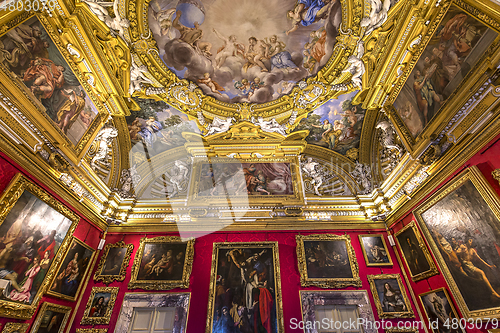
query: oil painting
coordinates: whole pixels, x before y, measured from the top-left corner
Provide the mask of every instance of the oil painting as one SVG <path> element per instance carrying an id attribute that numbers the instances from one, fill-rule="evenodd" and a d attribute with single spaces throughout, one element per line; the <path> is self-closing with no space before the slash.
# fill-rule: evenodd
<path id="1" fill-rule="evenodd" d="M 148 15 L 150 28 L 159 48 L 160 56 L 167 67 L 180 77 L 196 83 L 205 93 L 223 102 L 240 102 L 263 103 L 271 101 L 290 92 L 295 83 L 317 72 L 328 60 L 332 53 L 341 20 L 341 2 L 336 0 L 258 0 L 250 2 L 236 2 L 229 0 L 155 0 L 150 2 Z"/>
<path id="2" fill-rule="evenodd" d="M 460 325 L 451 326 L 452 322 L 457 322 L 460 318 L 457 313 L 449 296 L 445 288 L 441 288 L 418 295 L 422 304 L 429 323 L 429 326 L 434 333 L 464 333 L 465 331 L 460 328 Z"/>
<path id="3" fill-rule="evenodd" d="M 359 277 L 359 269 L 353 247 L 352 248 L 350 237 L 346 235 L 317 234 L 315 235 L 296 235 L 298 264 L 301 277 L 301 286 L 308 286 L 312 285 L 325 288 L 342 288 L 348 286 L 361 286 L 361 281 Z"/>
<path id="4" fill-rule="evenodd" d="M 500 205 L 498 196 L 493 190 L 476 167 L 468 168 L 452 182 L 435 194 L 413 212 L 416 217 L 450 286 L 451 291 L 458 303 L 462 314 L 466 317 L 486 316 L 500 313 L 500 275 L 498 269 L 500 265 L 500 255 L 498 250 L 500 245 Z"/>
<path id="5" fill-rule="evenodd" d="M 366 234 L 364 235 L 359 235 L 359 239 L 365 260 L 367 266 L 392 266 L 392 260 L 389 254 L 385 241 L 383 234 Z"/>
<path id="6" fill-rule="evenodd" d="M 396 110 L 414 137 L 418 136 L 439 111 L 441 107 L 479 61 L 485 52 L 497 36 L 497 33 L 486 26 L 458 7 L 452 5 L 430 39 L 428 44 L 413 69 L 394 103 Z"/>
<path id="7" fill-rule="evenodd" d="M 76 238 L 73 239 L 58 272 L 54 277 L 48 293 L 61 298 L 74 301 L 81 287 L 81 283 L 87 275 L 87 271 L 90 265 L 91 260 L 94 254 L 94 250 L 87 245 Z"/>
<path id="8" fill-rule="evenodd" d="M 319 107 L 309 114 L 308 117 L 301 120 L 294 131 L 305 130 L 309 130 L 309 134 L 306 138 L 307 143 L 318 145 L 334 151 L 344 155 L 350 150 L 357 149 L 359 146 L 362 126 L 366 110 L 362 109 L 359 105 L 353 105 L 352 100 L 358 91 L 339 96 L 338 99 L 333 99 Z"/>
<path id="9" fill-rule="evenodd" d="M 93 287 L 84 312 L 81 322 L 82 326 L 83 325 L 109 324 L 109 323 L 116 299 L 118 293 L 119 287 Z"/>
<path id="10" fill-rule="evenodd" d="M 289 163 L 206 163 L 202 165 L 200 179 L 198 186 L 198 196 L 219 196 L 228 194 L 232 196 L 262 196 L 293 195 L 293 190 L 292 173 Z"/>
<path id="11" fill-rule="evenodd" d="M 166 151 L 183 145 L 186 141 L 181 134 L 184 132 L 200 133 L 195 120 L 189 120 L 187 115 L 170 106 L 164 102 L 151 99 L 144 99 L 134 98 L 134 100 L 140 107 L 140 111 L 131 111 L 131 115 L 126 117 L 132 148 L 130 153 L 133 164 L 139 164 L 147 159 Z"/>
<path id="12" fill-rule="evenodd" d="M 16 75 L 26 87 L 30 94 L 43 105 L 45 113 L 53 122 L 56 127 L 60 129 L 71 143 L 76 145 L 83 136 L 98 113 L 96 108 L 61 53 L 37 18 L 33 17 L 9 31 L 0 38 L 0 63 L 7 69 Z"/>
<path id="13" fill-rule="evenodd" d="M 0 215 L 0 232 L 2 236 L 0 240 L 0 289 L 0 315 L 4 306 L 16 306 L 23 312 L 18 315 L 26 316 L 37 307 L 42 294 L 49 283 L 46 278 L 47 274 L 55 270 L 59 260 L 55 261 L 59 250 L 65 251 L 70 240 L 66 236 L 74 231 L 79 218 L 62 204 L 58 202 L 47 193 L 18 174 L 11 183 L 0 199 L 0 206 L 5 208 Z M 33 305 L 27 307 L 22 305 Z"/>
<path id="14" fill-rule="evenodd" d="M 97 269 L 94 276 L 94 281 L 102 281 L 107 284 L 111 283 L 113 281 L 122 281 L 124 280 L 134 246 L 131 244 L 126 244 L 122 241 L 112 244 L 107 244 L 105 248 Z"/>
<path id="15" fill-rule="evenodd" d="M 374 299 L 378 314 L 380 318 L 413 318 L 414 316 L 409 299 L 406 294 L 401 278 L 399 274 L 380 274 L 378 275 L 369 275 L 367 276 L 372 294 Z"/>
<path id="16" fill-rule="evenodd" d="M 36 319 L 31 329 L 31 333 L 62 333 L 65 327 L 72 309 L 70 307 L 44 302 L 41 307 L 39 311 Z"/>
<path id="17" fill-rule="evenodd" d="M 166 290 L 178 287 L 185 288 L 189 287 L 189 278 L 191 273 L 194 250 L 194 240 L 190 240 L 186 242 L 181 241 L 180 237 L 160 236 L 161 237 L 149 238 L 145 237 L 141 239 L 140 245 L 135 257 L 129 284 L 129 289 L 140 288 L 150 290 Z"/>
<path id="18" fill-rule="evenodd" d="M 396 240 L 401 250 L 403 258 L 410 272 L 410 275 L 413 281 L 418 281 L 431 276 L 438 274 L 438 271 L 422 237 L 414 221 L 412 221 L 400 230 L 395 233 Z"/>
<path id="19" fill-rule="evenodd" d="M 261 332 L 276 333 L 284 331 L 281 296 L 279 263 L 277 242 L 258 242 L 254 243 L 214 243 L 208 312 L 206 331 L 212 333 L 233 331 L 237 328 L 241 332 Z"/>

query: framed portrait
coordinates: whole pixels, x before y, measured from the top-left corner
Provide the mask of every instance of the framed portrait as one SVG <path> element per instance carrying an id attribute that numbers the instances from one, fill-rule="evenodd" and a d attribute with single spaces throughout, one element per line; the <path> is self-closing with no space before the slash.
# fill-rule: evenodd
<path id="1" fill-rule="evenodd" d="M 109 324 L 110 319 L 114 306 L 116 299 L 118 293 L 119 287 L 93 287 L 84 312 L 81 322 L 82 326 L 83 325 Z"/>
<path id="2" fill-rule="evenodd" d="M 107 244 L 104 249 L 103 254 L 94 275 L 94 281 L 101 281 L 108 284 L 114 281 L 123 281 L 125 278 L 127 268 L 129 264 L 134 246 L 131 244 L 126 244 L 122 241 L 112 244 Z"/>
<path id="3" fill-rule="evenodd" d="M 460 319 L 445 288 L 441 288 L 418 295 L 423 306 L 430 327 L 434 333 L 465 333 L 465 331 L 458 325 L 456 329 L 451 326 L 453 318 L 457 323 Z M 447 326 L 443 326 L 446 322 Z"/>
<path id="4" fill-rule="evenodd" d="M 361 287 L 361 281 L 359 277 L 359 269 L 349 235 L 316 234 L 307 236 L 299 235 L 296 236 L 297 248 L 298 267 L 301 277 L 301 286 L 316 286 L 324 288 L 342 288 L 348 286 L 354 286 Z"/>
<path id="5" fill-rule="evenodd" d="M 413 318 L 414 314 L 409 299 L 406 294 L 401 278 L 399 274 L 380 274 L 378 275 L 369 275 L 367 276 L 372 294 L 374 299 L 378 314 L 380 318 Z"/>
<path id="6" fill-rule="evenodd" d="M 398 120 L 404 128 L 402 137 L 411 146 L 416 142 L 421 142 L 422 134 L 431 123 L 439 118 L 439 114 L 446 108 L 446 103 L 463 82 L 472 75 L 478 77 L 483 73 L 477 73 L 478 69 L 498 48 L 498 31 L 492 30 L 492 25 L 485 22 L 495 22 L 496 20 L 481 12 L 484 22 L 479 20 L 476 15 L 469 14 L 477 9 L 463 2 L 455 2 L 450 6 L 444 6 L 434 22 L 429 24 L 429 34 L 422 39 L 429 42 L 410 62 L 415 64 L 411 72 L 404 75 L 403 80 L 406 80 L 404 84 L 398 84 L 397 95 L 390 110 Z M 467 31 L 467 36 L 461 38 L 459 31 Z"/>
<path id="7" fill-rule="evenodd" d="M 429 198 L 413 212 L 449 285 L 451 291 L 464 317 L 492 317 L 500 314 L 500 275 L 498 269 L 500 265 L 500 255 L 498 250 L 500 242 L 500 201 L 498 196 L 476 166 L 467 169 Z"/>
<path id="8" fill-rule="evenodd" d="M 26 319 L 31 318 L 48 286 L 55 272 L 63 254 L 69 246 L 71 235 L 74 231 L 79 221 L 79 217 L 43 190 L 38 187 L 17 173 L 0 199 L 0 234 L 4 235 L 1 243 L 3 248 L 0 260 L 0 289 L 3 296 L 0 302 L 0 316 Z"/>
<path id="9" fill-rule="evenodd" d="M 416 282 L 434 275 L 438 274 L 438 271 L 430 254 L 424 241 L 421 236 L 415 221 L 411 221 L 411 222 L 395 233 L 396 240 L 401 250 L 403 258 L 410 272 L 412 280 Z"/>
<path id="10" fill-rule="evenodd" d="M 39 311 L 36 319 L 32 326 L 30 333 L 62 333 L 65 327 L 72 309 L 70 307 L 44 302 L 41 307 Z"/>
<path id="11" fill-rule="evenodd" d="M 278 248 L 278 242 L 224 243 L 214 243 L 210 285 L 206 333 L 213 333 L 225 331 L 230 329 L 233 321 L 231 316 L 230 309 L 236 306 L 241 314 L 240 331 L 251 331 L 254 325 L 260 325 L 268 333 L 284 332 L 282 301 Z M 253 314 L 254 322 L 250 324 L 249 316 L 251 310 Z"/>
<path id="12" fill-rule="evenodd" d="M 141 238 L 140 244 L 135 257 L 131 275 L 131 279 L 128 285 L 129 289 L 139 288 L 147 290 L 167 290 L 177 288 L 188 288 L 191 273 L 194 254 L 194 240 L 191 240 L 183 242 L 180 237 L 168 236 L 159 236 L 161 237 L 149 238 L 145 237 Z"/>
<path id="13" fill-rule="evenodd" d="M 86 276 L 94 255 L 95 251 L 86 244 L 74 237 L 73 238 L 63 261 L 59 268 L 57 273 L 52 279 L 48 294 L 54 296 L 64 299 L 74 301 L 81 287 L 82 283 Z"/>
<path id="14" fill-rule="evenodd" d="M 29 323 L 18 323 L 8 322 L 10 323 L 6 323 L 1 332 L 2 333 L 25 333 L 29 327 Z"/>
<path id="15" fill-rule="evenodd" d="M 383 234 L 364 234 L 358 236 L 361 246 L 365 260 L 367 266 L 391 266 L 393 265 Z"/>

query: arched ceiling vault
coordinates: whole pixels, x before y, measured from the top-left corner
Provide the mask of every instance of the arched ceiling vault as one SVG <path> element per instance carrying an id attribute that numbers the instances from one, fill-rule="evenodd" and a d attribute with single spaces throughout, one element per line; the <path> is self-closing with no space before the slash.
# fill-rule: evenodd
<path id="1" fill-rule="evenodd" d="M 71 197 L 100 219 L 126 226 L 155 223 L 174 228 L 176 223 L 214 225 L 216 220 L 235 222 L 235 228 L 252 222 L 255 228 L 282 228 L 288 221 L 305 222 L 308 228 L 323 227 L 329 222 L 368 227 L 396 219 L 427 187 L 443 178 L 498 130 L 500 7 L 489 0 L 386 0 L 256 1 L 250 9 L 242 2 L 224 0 L 52 1 L 47 9 L 35 11 L 16 10 L 0 12 L 0 136 L 7 155 L 26 164 L 26 157 L 35 162 L 29 169 L 64 185 Z"/>

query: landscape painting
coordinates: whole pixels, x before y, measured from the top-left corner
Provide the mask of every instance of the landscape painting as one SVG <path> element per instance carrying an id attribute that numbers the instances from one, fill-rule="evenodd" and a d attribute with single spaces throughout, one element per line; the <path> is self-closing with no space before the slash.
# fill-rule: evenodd
<path id="1" fill-rule="evenodd" d="M 198 184 L 198 196 L 219 196 L 228 194 L 232 196 L 261 196 L 290 195 L 294 194 L 291 169 L 289 163 L 207 163 L 202 165 L 200 178 Z"/>
<path id="2" fill-rule="evenodd" d="M 418 136 L 439 111 L 441 107 L 478 62 L 497 36 L 497 33 L 456 6 L 451 6 L 436 30 L 405 83 L 394 103 L 395 108 L 414 137 Z"/>
<path id="3" fill-rule="evenodd" d="M 55 45 L 42 25 L 37 18 L 33 17 L 9 31 L 4 35 L 0 37 L 0 63 L 19 78 L 28 89 L 30 94 L 44 105 L 46 114 L 74 145 L 78 143 L 98 113 L 98 111 L 86 93 L 63 56 Z"/>
<path id="4" fill-rule="evenodd" d="M 477 312 L 494 311 L 500 311 L 500 275 L 498 269 L 500 265 L 500 229 L 498 196 L 480 182 L 480 171 L 473 169 L 468 169 L 455 181 L 435 195 L 415 211 L 415 215 L 429 239 L 433 241 L 432 247 L 439 262 L 451 284 L 451 290 L 461 307 L 464 316 L 475 316 Z M 494 197 L 494 201 L 485 201 Z"/>
<path id="5" fill-rule="evenodd" d="M 131 115 L 126 117 L 132 148 L 130 153 L 132 164 L 139 164 L 160 153 L 183 145 L 186 141 L 182 136 L 182 132 L 200 132 L 194 120 L 189 121 L 188 116 L 179 111 L 162 101 L 158 101 L 151 99 L 144 99 L 134 98 L 134 101 L 140 106 L 140 111 L 131 111 Z"/>
<path id="6" fill-rule="evenodd" d="M 206 332 L 216 333 L 221 332 L 234 332 L 236 327 L 240 332 L 262 332 L 273 333 L 284 332 L 281 297 L 278 249 L 278 242 L 260 242 L 258 243 L 214 243 L 214 248 L 211 277 L 207 325 Z M 235 314 L 239 319 L 235 322 Z"/>
<path id="7" fill-rule="evenodd" d="M 305 130 L 309 130 L 309 134 L 306 138 L 307 143 L 318 145 L 329 149 L 344 155 L 350 151 L 358 148 L 360 140 L 362 126 L 366 110 L 362 109 L 359 105 L 353 105 L 352 100 L 359 91 L 356 91 L 351 93 L 339 96 L 338 99 L 333 99 L 319 107 L 309 114 L 307 118 L 302 119 L 294 131 Z"/>
<path id="8" fill-rule="evenodd" d="M 155 0 L 150 2 L 148 16 L 149 26 L 157 43 L 163 63 L 180 77 L 193 81 L 207 94 L 225 102 L 242 102 L 263 103 L 268 102 L 290 92 L 296 82 L 316 73 L 331 57 L 341 21 L 341 2 L 334 0 L 260 0 L 241 2 L 229 0 Z"/>

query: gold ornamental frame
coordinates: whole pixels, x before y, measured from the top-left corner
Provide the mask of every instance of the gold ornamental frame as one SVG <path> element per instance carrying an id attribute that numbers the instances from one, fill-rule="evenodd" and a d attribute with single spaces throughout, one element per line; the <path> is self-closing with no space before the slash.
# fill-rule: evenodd
<path id="1" fill-rule="evenodd" d="M 85 279 L 86 279 L 90 272 L 90 267 L 95 255 L 96 255 L 96 251 L 88 245 L 84 243 L 84 242 L 73 236 L 70 245 L 74 242 L 78 244 L 91 251 L 92 253 L 90 257 L 86 268 L 82 275 L 82 279 L 81 279 L 77 290 L 74 296 L 70 296 L 48 289 L 46 293 L 49 295 L 57 297 L 63 299 L 71 301 L 76 301 L 81 290 L 84 284 Z M 60 262 L 57 272 L 59 273 L 60 269 L 71 249 L 69 245 L 63 258 Z M 51 281 L 51 286 L 53 285 L 56 278 L 58 274 L 54 274 Z"/>
<path id="2" fill-rule="evenodd" d="M 418 295 L 419 297 L 420 302 L 422 303 L 424 312 L 430 327 L 431 327 L 429 320 L 429 316 L 426 310 L 425 304 L 423 303 L 422 298 L 424 296 L 433 293 L 443 291 L 450 306 L 452 312 L 455 316 L 455 318 L 460 319 L 451 299 L 445 287 L 440 287 L 442 288 L 435 289 Z M 439 331 L 438 330 L 434 331 L 434 329 L 431 330 L 435 333 L 439 333 Z M 462 332 L 466 332 L 463 329 Z M 459 327 L 460 329 L 460 324 Z"/>
<path id="3" fill-rule="evenodd" d="M 322 288 L 343 288 L 350 286 L 361 287 L 362 284 L 359 275 L 359 268 L 353 246 L 352 247 L 350 236 L 346 234 L 345 235 L 323 234 L 316 234 L 304 236 L 299 234 L 300 235 L 296 235 L 296 241 L 297 245 L 296 250 L 298 262 L 298 269 L 300 273 L 301 287 L 316 286 Z M 307 271 L 307 262 L 304 243 L 306 241 L 343 241 L 346 247 L 346 250 L 349 262 L 350 269 L 353 277 L 351 278 L 309 278 Z"/>
<path id="4" fill-rule="evenodd" d="M 300 166 L 297 156 L 284 156 L 286 157 L 267 158 L 263 159 L 257 158 L 247 159 L 221 158 L 213 157 L 209 159 L 198 160 L 193 164 L 191 185 L 189 189 L 188 204 L 199 206 L 208 206 L 219 205 L 228 206 L 228 199 L 232 205 L 272 205 L 276 206 L 287 205 L 303 205 L 305 201 L 304 198 L 304 193 L 300 179 L 301 175 Z M 243 195 L 239 196 L 232 194 L 209 196 L 203 196 L 199 195 L 201 182 L 201 174 L 203 165 L 228 164 L 241 164 L 246 164 L 281 163 L 289 165 L 292 178 L 293 193 L 286 195 Z"/>
<path id="5" fill-rule="evenodd" d="M 187 242 L 183 242 L 179 236 L 160 236 L 159 237 L 149 238 L 145 237 L 141 238 L 139 247 L 135 255 L 131 274 L 131 278 L 127 288 L 134 289 L 138 288 L 146 290 L 168 290 L 176 288 L 181 288 L 185 289 L 189 287 L 189 282 L 192 269 L 194 254 L 194 239 L 188 240 Z M 185 257 L 183 268 L 182 279 L 180 280 L 138 280 L 138 276 L 141 265 L 142 258 L 144 253 L 145 244 L 186 244 Z"/>
<path id="6" fill-rule="evenodd" d="M 108 284 L 114 281 L 124 281 L 126 274 L 130 261 L 132 252 L 134 247 L 133 244 L 126 244 L 122 241 L 112 244 L 107 244 L 104 249 L 103 254 L 99 263 L 96 271 L 94 275 L 94 281 L 101 281 L 106 284 Z M 119 274 L 115 275 L 103 275 L 102 272 L 105 266 L 106 261 L 108 257 L 109 251 L 113 248 L 126 248 L 127 250 L 122 261 L 120 270 Z"/>
<path id="7" fill-rule="evenodd" d="M 365 261 L 365 263 L 367 267 L 380 266 L 392 266 L 393 264 L 392 259 L 389 253 L 387 245 L 383 234 L 360 234 L 358 236 L 361 247 Z M 363 238 L 367 237 L 365 238 L 372 237 L 379 237 L 381 240 L 387 255 L 387 257 L 389 261 L 388 263 L 369 263 L 369 262 L 366 250 L 363 242 Z"/>
<path id="8" fill-rule="evenodd" d="M 23 193 L 27 191 L 64 216 L 72 221 L 72 223 L 67 232 L 52 262 L 38 291 L 30 305 L 4 300 L 0 300 L 0 316 L 5 317 L 23 319 L 30 319 L 33 315 L 38 306 L 42 296 L 46 291 L 57 271 L 59 264 L 62 260 L 63 255 L 69 247 L 72 236 L 80 220 L 79 216 L 77 215 L 63 204 L 57 200 L 44 190 L 33 183 L 19 173 L 18 172 L 13 178 L 0 198 L 0 226 Z"/>
<path id="9" fill-rule="evenodd" d="M 500 200 L 495 191 L 476 166 L 472 166 L 461 173 L 454 179 L 441 188 L 413 211 L 413 213 L 429 244 L 439 266 L 447 282 L 451 292 L 458 306 L 463 317 L 468 318 L 488 318 L 500 316 L 500 307 L 495 307 L 473 311 L 469 310 L 464 298 L 452 276 L 450 271 L 431 233 L 421 215 L 435 204 L 460 187 L 466 182 L 470 181 L 491 210 L 495 217 L 500 221 Z"/>
<path id="10" fill-rule="evenodd" d="M 367 277 L 378 314 L 380 318 L 415 318 L 414 313 L 412 309 L 410 301 L 406 293 L 405 288 L 400 275 L 398 274 L 378 274 L 376 275 L 367 275 Z M 404 302 L 408 310 L 407 311 L 391 312 L 385 312 L 382 307 L 382 301 L 379 297 L 377 289 L 375 284 L 375 280 L 385 280 L 387 279 L 395 279 L 398 283 L 399 289 Z"/>
<path id="11" fill-rule="evenodd" d="M 210 279 L 209 300 L 208 298 L 207 320 L 205 333 L 212 333 L 213 323 L 213 314 L 215 301 L 217 273 L 218 268 L 219 250 L 221 249 L 254 248 L 271 249 L 273 253 L 274 276 L 275 286 L 274 286 L 276 301 L 277 332 L 284 332 L 285 328 L 283 316 L 283 310 L 281 284 L 280 270 L 279 251 L 278 242 L 265 241 L 263 242 L 218 242 L 213 244 L 212 262 Z"/>
<path id="12" fill-rule="evenodd" d="M 39 311 L 36 319 L 31 329 L 30 333 L 37 333 L 42 321 L 46 311 L 51 311 L 65 314 L 63 319 L 59 331 L 56 333 L 62 333 L 64 330 L 70 314 L 73 308 L 69 307 L 60 305 L 47 302 L 44 302 L 41 307 Z"/>
<path id="13" fill-rule="evenodd" d="M 105 325 L 109 324 L 110 319 L 113 311 L 116 299 L 120 287 L 92 287 L 91 293 L 87 302 L 85 310 L 80 323 L 83 325 L 93 325 L 100 324 Z M 104 316 L 100 317 L 91 317 L 90 312 L 92 308 L 93 303 L 95 296 L 99 293 L 110 293 L 111 295 Z"/>
<path id="14" fill-rule="evenodd" d="M 108 329 L 106 328 L 99 328 L 101 329 L 93 328 L 77 328 L 76 331 L 76 333 L 107 333 Z"/>
<path id="15" fill-rule="evenodd" d="M 405 226 L 394 235 L 397 243 L 401 251 L 402 256 L 410 274 L 412 281 L 416 282 L 438 274 L 439 272 L 430 253 L 424 240 L 423 239 L 415 221 L 411 221 L 410 223 Z M 415 275 L 412 273 L 406 257 L 404 252 L 402 251 L 402 247 L 398 237 L 400 235 L 411 228 L 418 242 L 418 245 L 424 254 L 425 258 L 429 265 L 429 270 L 420 273 Z"/>
<path id="16" fill-rule="evenodd" d="M 17 323 L 9 322 L 8 324 L 7 322 L 1 332 L 2 333 L 25 333 L 29 327 L 29 323 Z"/>
<path id="17" fill-rule="evenodd" d="M 419 330 L 417 329 L 404 329 L 392 328 L 390 329 L 385 329 L 385 333 L 419 333 Z"/>

